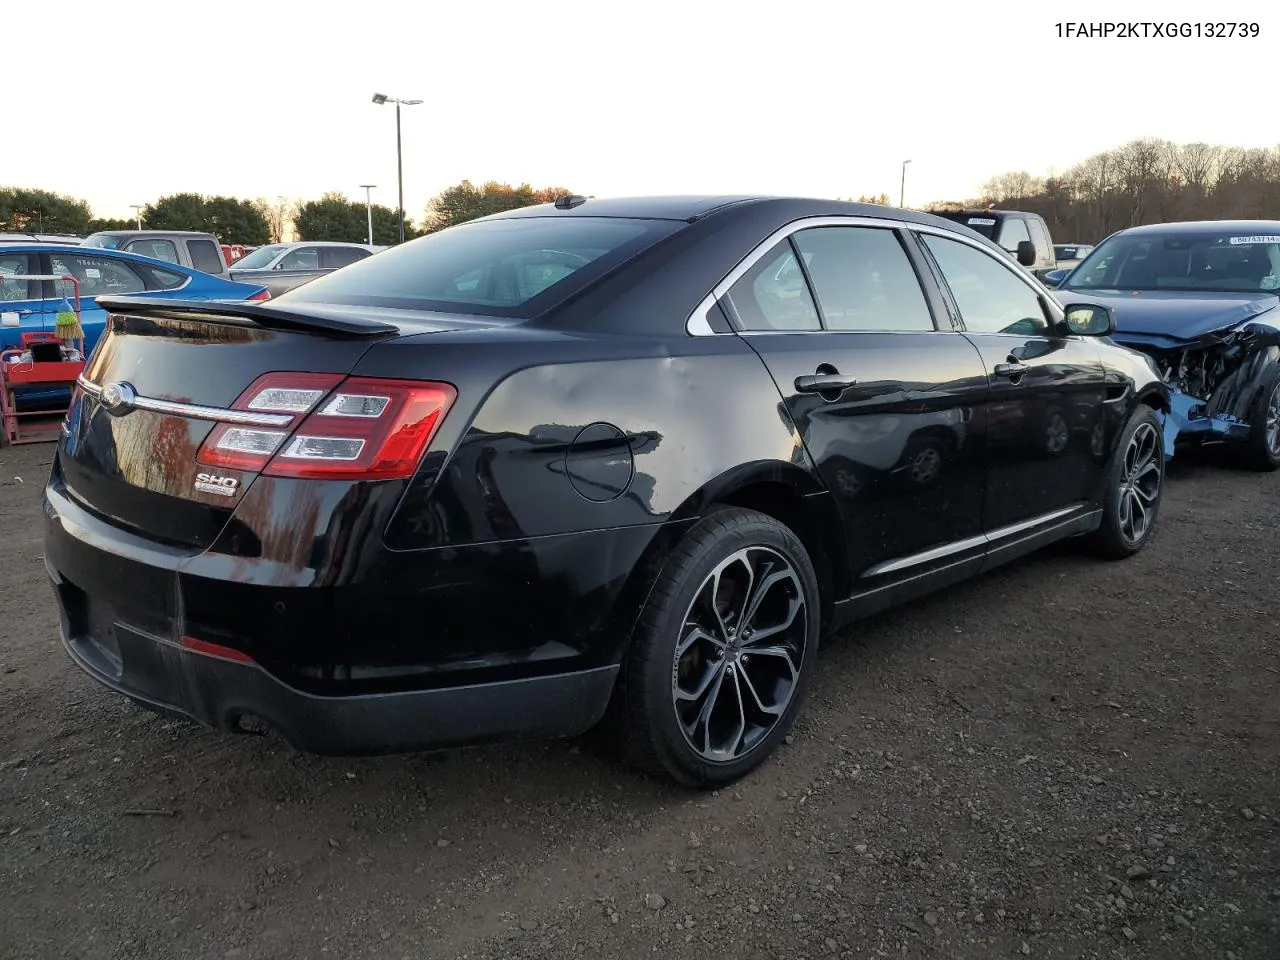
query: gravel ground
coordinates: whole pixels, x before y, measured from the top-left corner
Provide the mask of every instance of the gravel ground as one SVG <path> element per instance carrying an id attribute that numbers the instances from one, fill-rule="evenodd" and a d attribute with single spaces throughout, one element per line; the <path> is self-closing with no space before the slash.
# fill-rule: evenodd
<path id="1" fill-rule="evenodd" d="M 1280 629 L 1275 612 L 1280 573 L 1280 476 L 1256 476 L 1201 458 L 1176 465 L 1156 541 L 1135 561 L 1101 565 L 1059 548 L 858 626 L 824 648 L 821 678 L 789 744 L 755 774 L 729 790 L 699 796 L 638 778 L 581 742 L 366 761 L 302 757 L 277 740 L 220 735 L 151 715 L 96 687 L 63 654 L 40 557 L 39 494 L 50 447 L 0 449 L 0 567 L 6 571 L 0 614 L 0 957 L 6 958 L 564 958 L 1073 957 L 1280 958 Z"/>

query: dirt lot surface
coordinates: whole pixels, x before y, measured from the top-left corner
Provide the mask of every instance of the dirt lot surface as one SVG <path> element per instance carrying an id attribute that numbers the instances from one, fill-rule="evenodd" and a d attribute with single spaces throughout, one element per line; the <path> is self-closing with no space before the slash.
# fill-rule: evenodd
<path id="1" fill-rule="evenodd" d="M 752 777 L 718 794 L 694 795 L 635 777 L 586 745 L 568 742 L 370 761 L 338 761 L 298 755 L 276 740 L 227 736 L 156 717 L 95 686 L 63 654 L 41 559 L 39 495 L 51 448 L 0 449 L 0 857 L 0 958 L 569 958 L 1068 957 L 1279 958 L 1280 944 L 1280 476 L 1256 476 L 1199 458 L 1172 473 L 1158 537 L 1139 559 L 1103 566 L 1060 548 L 861 625 L 825 647 L 822 676 L 790 743 Z"/>

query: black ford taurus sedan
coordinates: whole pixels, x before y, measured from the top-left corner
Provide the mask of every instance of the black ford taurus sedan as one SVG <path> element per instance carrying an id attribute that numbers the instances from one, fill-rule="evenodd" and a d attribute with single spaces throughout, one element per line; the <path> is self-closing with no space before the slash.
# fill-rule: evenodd
<path id="1" fill-rule="evenodd" d="M 788 198 L 694 197 L 606 200 L 572 197 L 467 223 L 389 250 L 265 303 L 184 303 L 123 296 L 107 302 L 110 324 L 77 387 L 45 490 L 46 557 L 70 657 L 95 679 L 151 708 L 229 730 L 276 730 L 299 749 L 326 754 L 375 754 L 577 734 L 599 726 L 637 766 L 691 785 L 723 784 L 760 764 L 792 725 L 816 666 L 819 640 L 853 620 L 1073 536 L 1112 559 L 1141 550 L 1157 521 L 1164 470 L 1161 423 L 1170 401 L 1149 359 L 1107 341 L 1113 319 L 1106 305 L 1063 306 L 988 240 L 940 218 L 875 206 Z"/>

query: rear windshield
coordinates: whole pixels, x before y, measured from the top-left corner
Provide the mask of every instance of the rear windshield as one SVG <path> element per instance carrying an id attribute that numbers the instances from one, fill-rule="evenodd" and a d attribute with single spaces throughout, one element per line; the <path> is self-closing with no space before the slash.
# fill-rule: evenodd
<path id="1" fill-rule="evenodd" d="M 683 224 L 677 221 L 549 216 L 476 221 L 453 227 L 386 250 L 283 294 L 280 300 L 375 306 L 516 317 L 533 317 L 579 290 L 640 251 L 677 231 Z"/>
<path id="2" fill-rule="evenodd" d="M 89 236 L 81 242 L 81 246 L 110 249 L 117 249 L 121 241 L 120 237 L 107 234 L 96 233 Z"/>
<path id="3" fill-rule="evenodd" d="M 948 212 L 936 215 L 952 221 L 963 224 L 979 233 L 988 239 L 994 240 L 999 220 L 993 216 L 989 216 L 979 212 L 968 212 L 964 213 Z"/>

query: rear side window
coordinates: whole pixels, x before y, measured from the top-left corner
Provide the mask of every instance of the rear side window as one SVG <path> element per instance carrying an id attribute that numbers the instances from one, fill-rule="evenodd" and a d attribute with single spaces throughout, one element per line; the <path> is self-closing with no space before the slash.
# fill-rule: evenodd
<path id="1" fill-rule="evenodd" d="M 330 247 L 321 249 L 321 256 L 320 261 L 322 267 L 334 269 L 349 265 L 369 255 L 368 251 L 353 247 Z"/>
<path id="2" fill-rule="evenodd" d="M 175 289 L 183 285 L 187 280 L 187 276 L 173 271 L 152 267 L 138 266 L 139 272 L 143 274 L 148 290 L 166 290 Z"/>
<path id="3" fill-rule="evenodd" d="M 213 241 L 205 239 L 192 239 L 187 241 L 188 249 L 194 268 L 199 271 L 216 275 L 223 273 L 225 262 L 219 248 Z"/>
<path id="4" fill-rule="evenodd" d="M 300 269 L 305 270 L 318 269 L 320 265 L 319 250 L 315 247 L 302 247 L 291 251 L 281 259 L 278 268 L 284 270 L 293 270 Z"/>
<path id="5" fill-rule="evenodd" d="M 933 319 L 915 271 L 895 232 L 886 228 L 834 226 L 805 229 L 795 233 L 794 240 L 806 263 L 826 328 L 835 331 L 929 331 L 934 329 Z"/>
<path id="6" fill-rule="evenodd" d="M 574 216 L 504 218 L 461 224 L 378 253 L 281 295 L 293 302 L 325 302 L 517 317 L 534 316 L 577 291 L 642 250 L 677 231 L 684 224 L 676 221 Z"/>
<path id="7" fill-rule="evenodd" d="M 729 308 L 741 328 L 746 331 L 815 331 L 821 329 L 821 322 L 802 269 L 788 240 L 783 240 L 733 284 L 726 297 Z"/>
<path id="8" fill-rule="evenodd" d="M 146 289 L 146 285 L 140 274 L 119 260 L 87 254 L 72 254 L 57 252 L 50 254 L 53 273 L 62 275 L 69 274 L 75 277 L 79 285 L 79 292 L 82 297 L 135 293 Z M 69 296 L 72 292 L 71 285 L 65 282 L 57 282 L 59 296 Z"/>
<path id="9" fill-rule="evenodd" d="M 16 275 L 28 275 L 38 272 L 33 269 L 32 256 L 26 253 L 0 251 L 0 302 L 34 299 L 30 291 L 33 281 L 10 279 Z"/>
<path id="10" fill-rule="evenodd" d="M 170 240 L 157 238 L 132 241 L 125 249 L 129 252 L 148 257 L 173 263 L 180 263 L 175 244 Z"/>

